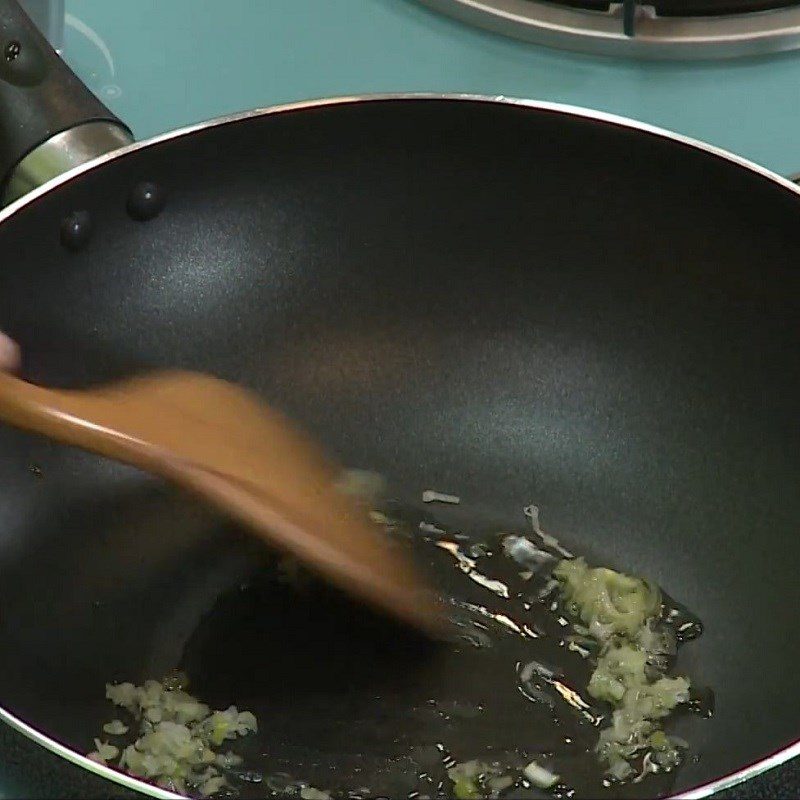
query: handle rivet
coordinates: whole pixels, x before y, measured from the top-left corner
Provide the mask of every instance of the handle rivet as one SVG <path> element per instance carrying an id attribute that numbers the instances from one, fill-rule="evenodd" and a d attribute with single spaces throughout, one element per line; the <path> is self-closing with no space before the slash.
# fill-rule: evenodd
<path id="1" fill-rule="evenodd" d="M 145 181 L 134 186 L 129 195 L 127 203 L 128 214 L 137 221 L 147 221 L 153 219 L 163 210 L 166 199 L 164 191 L 155 182 Z"/>
<path id="2" fill-rule="evenodd" d="M 60 234 L 60 240 L 62 245 L 66 248 L 73 251 L 77 251 L 83 248 L 88 242 L 91 237 L 92 229 L 92 219 L 87 211 L 80 210 L 71 212 L 61 223 Z"/>

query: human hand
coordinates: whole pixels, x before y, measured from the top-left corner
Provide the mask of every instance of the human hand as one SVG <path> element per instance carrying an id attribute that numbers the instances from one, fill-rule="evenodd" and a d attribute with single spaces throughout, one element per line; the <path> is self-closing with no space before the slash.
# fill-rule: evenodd
<path id="1" fill-rule="evenodd" d="M 15 370 L 19 367 L 21 359 L 20 351 L 18 346 L 14 341 L 0 331 L 0 371 L 11 371 Z"/>

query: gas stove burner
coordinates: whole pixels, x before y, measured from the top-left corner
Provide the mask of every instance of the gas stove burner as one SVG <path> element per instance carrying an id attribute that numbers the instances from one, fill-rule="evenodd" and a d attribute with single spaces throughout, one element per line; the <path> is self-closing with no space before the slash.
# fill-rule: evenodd
<path id="1" fill-rule="evenodd" d="M 798 4 L 797 0 L 653 0 L 649 3 L 639 2 L 640 6 L 650 6 L 659 16 L 722 16 L 736 14 L 757 12 L 784 8 Z M 548 0 L 552 5 L 598 11 L 608 11 L 613 4 L 610 0 Z"/>
<path id="2" fill-rule="evenodd" d="M 720 58 L 778 52 L 800 48 L 800 0 L 423 0 L 427 5 L 472 24 L 525 40 L 583 52 L 660 59 Z"/>

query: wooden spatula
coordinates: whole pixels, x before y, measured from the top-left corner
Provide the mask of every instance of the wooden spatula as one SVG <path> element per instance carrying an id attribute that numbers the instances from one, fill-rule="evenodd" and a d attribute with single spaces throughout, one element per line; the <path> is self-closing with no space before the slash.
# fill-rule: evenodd
<path id="1" fill-rule="evenodd" d="M 440 617 L 433 597 L 402 553 L 390 547 L 383 534 L 369 519 L 366 512 L 334 488 L 339 472 L 309 438 L 291 425 L 283 416 L 246 391 L 225 381 L 185 371 L 152 374 L 89 390 L 67 391 L 46 389 L 0 373 L 0 421 L 124 462 L 164 477 L 199 494 L 246 525 L 270 543 L 295 556 L 343 590 L 430 634 L 440 632 Z"/>

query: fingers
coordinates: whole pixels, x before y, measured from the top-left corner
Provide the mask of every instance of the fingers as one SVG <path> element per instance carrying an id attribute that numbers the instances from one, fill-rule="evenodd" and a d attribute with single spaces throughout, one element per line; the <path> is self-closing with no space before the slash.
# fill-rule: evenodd
<path id="1" fill-rule="evenodd" d="M 15 370 L 19 367 L 21 360 L 20 350 L 17 344 L 6 335 L 0 332 L 0 370 L 9 371 Z"/>

